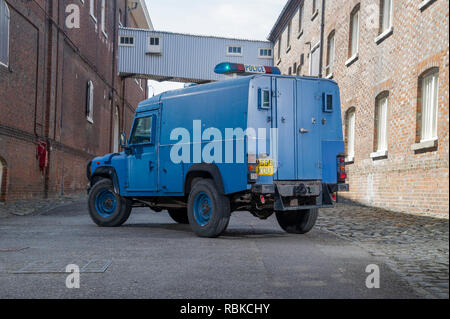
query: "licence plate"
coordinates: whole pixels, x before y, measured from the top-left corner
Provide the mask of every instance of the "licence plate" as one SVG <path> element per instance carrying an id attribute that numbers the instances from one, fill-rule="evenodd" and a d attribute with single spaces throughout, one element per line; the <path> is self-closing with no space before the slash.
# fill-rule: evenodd
<path id="1" fill-rule="evenodd" d="M 257 167 L 256 171 L 259 176 L 272 176 L 274 175 L 273 160 L 271 159 L 257 159 Z"/>

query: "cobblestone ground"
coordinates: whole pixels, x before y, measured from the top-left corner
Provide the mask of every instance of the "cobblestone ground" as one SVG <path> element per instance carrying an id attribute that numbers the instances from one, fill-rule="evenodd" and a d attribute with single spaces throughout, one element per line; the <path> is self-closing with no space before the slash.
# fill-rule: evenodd
<path id="1" fill-rule="evenodd" d="M 10 216 L 10 215 L 23 216 L 37 214 L 47 211 L 60 206 L 73 203 L 82 201 L 87 199 L 87 194 L 75 194 L 73 195 L 62 196 L 55 198 L 49 199 L 35 200 L 21 201 L 10 203 L 0 203 L 0 218 Z"/>
<path id="2" fill-rule="evenodd" d="M 381 209 L 340 204 L 334 208 L 321 210 L 321 215 L 318 221 L 318 228 L 332 232 L 343 238 L 356 242 L 372 254 L 385 259 L 387 264 L 398 273 L 414 287 L 418 293 L 428 298 L 449 298 L 449 219 L 397 213 Z"/>

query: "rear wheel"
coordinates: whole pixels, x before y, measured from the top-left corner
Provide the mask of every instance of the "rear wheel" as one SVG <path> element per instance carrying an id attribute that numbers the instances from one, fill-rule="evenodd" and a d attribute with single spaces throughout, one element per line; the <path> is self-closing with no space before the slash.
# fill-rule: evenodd
<path id="1" fill-rule="evenodd" d="M 213 238 L 219 236 L 226 230 L 231 216 L 230 203 L 229 199 L 224 195 L 220 194 L 214 182 L 208 178 L 195 183 L 190 193 L 188 203 L 188 217 L 192 230 L 200 237 L 204 237 Z"/>
<path id="2" fill-rule="evenodd" d="M 311 231 L 315 225 L 318 217 L 319 209 L 311 209 L 307 210 L 303 210 L 291 212 L 277 212 L 276 214 L 277 220 L 281 228 L 288 233 L 297 234 L 305 234 Z"/>
<path id="3" fill-rule="evenodd" d="M 98 226 L 105 227 L 116 227 L 120 226 L 126 222 L 130 215 L 132 207 L 131 201 L 115 193 L 112 182 L 107 179 L 102 179 L 93 186 L 89 194 L 88 205 L 91 218 Z"/>
<path id="4" fill-rule="evenodd" d="M 187 209 L 183 208 L 181 209 L 168 209 L 168 212 L 171 218 L 176 222 L 180 224 L 189 224 Z"/>

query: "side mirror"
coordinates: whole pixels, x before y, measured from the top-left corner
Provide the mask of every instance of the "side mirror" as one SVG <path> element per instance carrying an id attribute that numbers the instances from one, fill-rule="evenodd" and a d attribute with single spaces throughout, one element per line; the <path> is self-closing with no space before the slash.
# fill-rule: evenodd
<path id="1" fill-rule="evenodd" d="M 120 144 L 123 149 L 126 149 L 127 147 L 127 137 L 125 132 L 122 132 L 120 135 Z"/>

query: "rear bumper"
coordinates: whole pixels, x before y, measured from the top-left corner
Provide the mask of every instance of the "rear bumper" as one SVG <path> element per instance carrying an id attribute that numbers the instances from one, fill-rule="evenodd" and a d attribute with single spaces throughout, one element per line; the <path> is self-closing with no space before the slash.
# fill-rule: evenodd
<path id="1" fill-rule="evenodd" d="M 349 192 L 349 184 L 327 184 L 320 181 L 278 181 L 268 185 L 252 185 L 252 192 L 255 194 L 259 194 L 263 195 L 272 194 L 274 199 L 273 208 L 276 211 L 295 211 L 319 208 L 328 208 L 333 207 L 335 203 L 331 194 L 338 192 Z"/>

